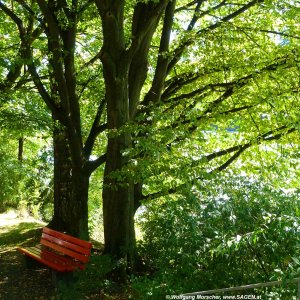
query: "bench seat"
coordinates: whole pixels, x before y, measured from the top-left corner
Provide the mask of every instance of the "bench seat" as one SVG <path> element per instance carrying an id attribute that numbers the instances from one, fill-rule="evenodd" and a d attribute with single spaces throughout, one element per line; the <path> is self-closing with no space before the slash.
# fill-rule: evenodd
<path id="1" fill-rule="evenodd" d="M 39 244 L 33 247 L 18 247 L 17 250 L 29 257 L 37 261 L 58 272 L 71 272 L 78 269 L 83 270 L 86 264 L 89 260 L 92 245 L 90 242 L 84 241 L 66 234 L 44 227 L 43 230 L 41 239 Z"/>

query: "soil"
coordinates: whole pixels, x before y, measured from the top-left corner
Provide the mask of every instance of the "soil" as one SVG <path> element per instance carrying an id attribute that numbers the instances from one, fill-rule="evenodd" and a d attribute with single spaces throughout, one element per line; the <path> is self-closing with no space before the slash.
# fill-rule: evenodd
<path id="1" fill-rule="evenodd" d="M 36 244 L 40 238 L 40 234 L 43 224 L 36 221 L 28 216 L 20 216 L 13 212 L 11 212 L 4 214 L 0 214 L 0 299 L 7 300 L 57 299 L 55 296 L 55 288 L 51 279 L 51 270 L 45 268 L 27 269 L 25 262 L 24 255 L 15 249 L 18 246 L 30 246 Z"/>

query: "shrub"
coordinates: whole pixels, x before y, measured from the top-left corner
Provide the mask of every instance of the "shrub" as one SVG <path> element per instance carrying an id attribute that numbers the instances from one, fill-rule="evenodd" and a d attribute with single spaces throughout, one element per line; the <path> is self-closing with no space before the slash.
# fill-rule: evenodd
<path id="1" fill-rule="evenodd" d="M 140 225 L 144 232 L 144 239 L 140 246 L 145 257 L 156 271 L 152 279 L 146 278 L 134 279 L 133 284 L 136 289 L 145 292 L 152 299 L 164 299 L 166 294 L 175 294 L 262 282 L 285 278 L 290 271 L 296 269 L 294 258 L 299 254 L 300 213 L 299 196 L 297 192 L 289 194 L 280 190 L 276 190 L 260 181 L 251 181 L 244 178 L 222 178 L 222 185 L 217 181 L 206 188 L 204 184 L 192 193 L 172 199 L 167 199 L 161 202 L 152 202 L 146 205 L 145 211 L 140 218 Z M 291 295 L 296 293 L 292 284 L 290 289 L 286 287 L 273 290 L 280 294 L 280 299 L 291 299 Z M 256 293 L 268 293 L 262 290 Z"/>

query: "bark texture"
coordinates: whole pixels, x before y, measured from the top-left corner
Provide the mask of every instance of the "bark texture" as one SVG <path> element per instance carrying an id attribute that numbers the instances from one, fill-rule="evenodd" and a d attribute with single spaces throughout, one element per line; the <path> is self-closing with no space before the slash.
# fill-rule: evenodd
<path id="1" fill-rule="evenodd" d="M 56 230 L 66 232 L 74 236 L 80 237 L 84 239 L 88 239 L 88 204 L 88 190 L 89 176 L 80 169 L 73 167 L 68 141 L 66 129 L 60 126 L 55 128 L 53 133 L 54 155 L 54 214 L 52 219 L 48 226 Z"/>
<path id="2" fill-rule="evenodd" d="M 141 3 L 137 4 L 134 11 L 132 25 L 132 45 L 126 49 L 124 38 L 124 1 L 96 1 L 96 2 L 102 20 L 103 36 L 103 44 L 101 55 L 106 92 L 105 98 L 107 107 L 107 114 L 108 140 L 104 178 L 103 195 L 103 210 L 104 224 L 105 252 L 124 261 L 123 275 L 129 268 L 136 268 L 138 260 L 137 256 L 134 223 L 134 214 L 140 204 L 137 197 L 141 195 L 141 183 L 133 182 L 129 174 L 125 175 L 122 170 L 128 162 L 126 156 L 123 155 L 124 151 L 132 147 L 132 140 L 131 133 L 126 130 L 126 125 L 133 120 L 137 112 L 137 107 L 140 102 L 141 91 L 147 76 L 148 54 L 152 38 L 161 16 L 167 5 L 168 1 Z"/>

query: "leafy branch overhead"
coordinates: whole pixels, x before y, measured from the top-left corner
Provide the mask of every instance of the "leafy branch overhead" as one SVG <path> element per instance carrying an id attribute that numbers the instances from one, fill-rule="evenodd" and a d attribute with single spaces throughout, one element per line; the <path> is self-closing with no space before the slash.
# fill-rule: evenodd
<path id="1" fill-rule="evenodd" d="M 253 0 L 187 1 L 180 0 L 144 1 L 43 1 L 0 1 L 1 36 L 0 49 L 8 49 L 8 54 L 0 53 L 0 92 L 10 93 L 10 88 L 24 92 L 29 100 L 32 92 L 44 101 L 54 125 L 54 138 L 64 151 L 55 153 L 70 168 L 63 173 L 71 177 L 72 189 L 68 195 L 77 199 L 74 203 L 84 203 L 87 212 L 88 183 L 91 174 L 100 166 L 104 166 L 102 193 L 104 208 L 105 237 L 109 240 L 114 230 L 120 234 L 132 225 L 134 212 L 140 204 L 139 200 L 177 191 L 182 187 L 222 170 L 250 156 L 250 148 L 255 152 L 260 152 L 264 145 L 284 144 L 297 139 L 299 130 L 299 17 L 297 2 Z M 121 214 L 113 218 L 123 220 L 118 224 L 113 223 L 110 210 L 117 214 L 131 211 L 126 218 Z M 107 242 L 107 253 L 114 250 L 119 240 Z M 126 245 L 118 245 L 126 248 L 131 242 L 122 238 Z M 85 186 L 84 195 L 79 190 L 78 186 Z M 66 182 L 71 179 L 66 175 Z"/>
<path id="2" fill-rule="evenodd" d="M 88 33 L 81 33 L 77 18 L 84 18 L 86 14 L 94 14 L 93 22 L 98 22 L 95 7 L 102 18 L 103 32 L 102 31 L 103 43 L 100 40 L 91 57 L 83 62 L 89 68 L 97 68 L 99 58 L 105 63 L 106 52 L 111 56 L 117 56 L 119 50 L 128 61 L 128 92 L 131 118 L 146 118 L 159 111 L 166 115 L 178 115 L 165 123 L 174 129 L 186 127 L 184 136 L 174 135 L 174 141 L 168 140 L 167 148 L 181 140 L 185 140 L 206 122 L 214 122 L 222 116 L 226 119 L 245 118 L 241 113 L 247 115 L 249 110 L 270 111 L 266 101 L 273 102 L 275 109 L 283 89 L 289 91 L 289 82 L 283 82 L 282 78 L 288 73 L 292 74 L 296 73 L 297 54 L 289 49 L 299 38 L 294 32 L 292 19 L 284 29 L 280 22 L 284 15 L 274 17 L 270 12 L 270 4 L 266 4 L 262 1 L 252 1 L 233 4 L 226 1 L 212 4 L 206 1 L 195 1 L 184 4 L 179 1 L 166 1 L 129 4 L 129 10 L 124 12 L 124 3 L 113 4 L 109 2 L 95 1 L 96 6 L 90 1 L 85 5 L 65 3 L 61 5 L 52 1 L 48 2 L 40 0 L 36 2 L 16 1 L 15 5 L 0 3 L 1 10 L 16 24 L 19 32 L 20 44 L 16 62 L 1 82 L 1 89 L 8 88 L 19 78 L 23 64 L 27 66 L 30 74 L 41 96 L 54 115 L 68 128 L 74 148 L 73 154 L 79 159 L 81 151 L 88 160 L 98 135 L 107 129 L 107 123 L 100 123 L 105 101 L 101 101 L 84 148 L 81 139 L 81 128 L 76 125 L 77 121 L 72 116 L 76 115 L 78 95 L 74 73 L 80 78 L 78 71 L 81 65 L 74 54 L 77 50 L 71 48 L 78 42 L 88 43 Z M 47 55 L 52 70 L 50 75 L 58 82 L 57 91 L 61 99 L 59 103 L 54 102 L 43 70 L 37 64 L 38 60 L 45 59 L 43 55 Z M 44 33 L 48 38 L 49 53 L 40 52 L 38 58 L 32 51 L 32 44 Z M 269 81 L 278 81 L 278 94 L 266 95 L 265 87 Z M 289 38 L 287 45 L 277 42 L 277 36 Z M 121 48 L 116 49 L 110 41 L 116 37 Z M 146 121 L 145 126 L 156 126 L 158 115 L 150 123 Z M 258 98 L 268 98 L 272 99 L 259 102 Z M 132 40 L 128 47 L 125 42 L 128 38 Z M 254 16 L 263 22 L 253 22 Z M 132 15 L 132 24 L 123 21 L 129 20 Z M 82 34 L 86 34 L 86 39 L 82 40 Z M 262 86 L 261 92 L 258 85 Z"/>

